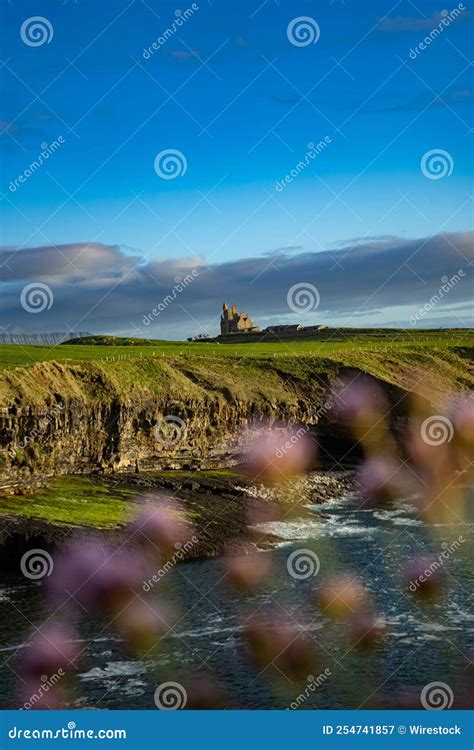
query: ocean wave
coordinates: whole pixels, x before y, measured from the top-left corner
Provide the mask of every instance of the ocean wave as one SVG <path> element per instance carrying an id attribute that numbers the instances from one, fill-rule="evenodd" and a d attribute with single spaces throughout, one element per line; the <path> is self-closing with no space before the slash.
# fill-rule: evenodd
<path id="1" fill-rule="evenodd" d="M 340 516 L 331 516 L 320 521 L 303 519 L 291 521 L 278 521 L 259 524 L 253 528 L 265 534 L 272 534 L 285 541 L 284 543 L 305 539 L 327 537 L 337 537 L 355 535 L 371 536 L 376 531 L 375 527 L 361 526 L 356 519 L 352 518 L 345 519 L 341 521 Z"/>

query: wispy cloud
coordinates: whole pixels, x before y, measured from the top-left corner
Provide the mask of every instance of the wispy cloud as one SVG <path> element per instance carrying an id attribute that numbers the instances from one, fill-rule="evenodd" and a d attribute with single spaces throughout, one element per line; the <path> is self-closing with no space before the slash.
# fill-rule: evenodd
<path id="1" fill-rule="evenodd" d="M 394 32 L 412 32 L 431 29 L 439 24 L 444 17 L 441 11 L 433 13 L 430 17 L 396 16 L 383 18 L 378 28 L 383 31 Z"/>
<path id="2" fill-rule="evenodd" d="M 171 50 L 168 54 L 175 59 L 180 60 L 187 60 L 195 58 L 199 58 L 199 53 L 191 49 L 181 49 L 177 50 Z"/>
<path id="3" fill-rule="evenodd" d="M 471 88 L 468 86 L 461 89 L 448 90 L 439 97 L 428 92 L 417 98 L 389 105 L 375 107 L 366 110 L 369 112 L 391 112 L 414 111 L 422 111 L 436 107 L 444 107 L 448 106 L 451 108 L 470 104 L 473 97 L 473 93 Z"/>

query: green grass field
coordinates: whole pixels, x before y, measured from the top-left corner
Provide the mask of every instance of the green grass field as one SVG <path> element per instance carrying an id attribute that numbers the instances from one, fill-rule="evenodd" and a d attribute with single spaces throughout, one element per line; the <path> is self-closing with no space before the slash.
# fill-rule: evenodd
<path id="1" fill-rule="evenodd" d="M 62 477 L 53 481 L 48 489 L 40 490 L 30 497 L 18 496 L 10 496 L 2 499 L 0 506 L 1 516 L 13 516 L 51 523 L 65 527 L 88 526 L 100 529 L 114 529 L 130 520 L 132 510 L 131 501 L 139 493 L 119 487 L 104 486 L 86 477 Z"/>
<path id="2" fill-rule="evenodd" d="M 123 345 L 120 339 L 107 339 L 108 344 L 64 344 L 53 347 L 43 346 L 0 345 L 0 370 L 31 365 L 45 361 L 53 361 L 69 364 L 97 361 L 119 362 L 123 359 L 138 359 L 156 357 L 174 358 L 178 356 L 190 357 L 234 357 L 239 359 L 267 357 L 313 357 L 323 357 L 349 353 L 353 351 L 380 351 L 402 348 L 421 348 L 431 350 L 448 349 L 453 347 L 474 348 L 474 329 L 457 329 L 438 331 L 417 331 L 405 329 L 396 332 L 375 329 L 364 332 L 327 333 L 315 339 L 287 340 L 276 342 L 255 342 L 235 344 L 195 343 L 156 340 L 143 345 L 135 339 Z"/>
<path id="3" fill-rule="evenodd" d="M 200 401 L 219 398 L 232 402 L 238 400 L 263 405 L 280 403 L 292 408 L 300 397 L 319 403 L 324 384 L 343 368 L 356 368 L 407 391 L 427 391 L 433 399 L 454 391 L 462 391 L 473 387 L 474 331 L 470 329 L 446 331 L 384 331 L 380 329 L 369 332 L 335 333 L 308 339 L 233 344 L 172 342 L 160 341 L 144 343 L 136 340 L 122 344 L 117 338 L 89 344 L 50 346 L 0 345 L 0 406 L 51 404 L 60 393 L 64 399 L 74 397 L 85 403 L 107 403 L 118 398 L 125 403 L 132 399 L 160 399 L 166 401 Z"/>

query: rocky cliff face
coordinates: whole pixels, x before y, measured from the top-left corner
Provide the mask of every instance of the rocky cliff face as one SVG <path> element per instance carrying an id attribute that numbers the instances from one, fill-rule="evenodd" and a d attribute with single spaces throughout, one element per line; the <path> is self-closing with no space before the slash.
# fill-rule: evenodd
<path id="1" fill-rule="evenodd" d="M 22 398 L 14 398 L 15 403 L 0 409 L 0 495 L 37 488 L 53 475 L 99 472 L 105 473 L 171 469 L 217 468 L 235 463 L 247 439 L 249 430 L 264 425 L 304 423 L 313 424 L 317 422 L 315 403 L 295 396 L 294 389 L 288 387 L 288 399 L 272 402 L 265 398 L 238 399 L 223 393 L 203 393 L 171 399 L 163 394 L 153 395 L 137 387 L 134 392 L 118 394 L 106 376 L 102 374 L 100 383 L 89 381 L 83 384 L 82 392 L 70 396 L 68 385 L 36 403 L 24 403 Z"/>
<path id="2" fill-rule="evenodd" d="M 421 355 L 405 354 L 399 349 L 393 363 L 383 352 L 370 362 L 363 351 L 364 365 L 353 355 L 344 362 L 314 357 L 247 358 L 184 356 L 172 359 L 156 356 L 119 362 L 101 361 L 72 365 L 46 362 L 29 367 L 6 370 L 0 373 L 0 494 L 27 491 L 43 484 L 53 475 L 101 472 L 106 473 L 155 470 L 171 468 L 195 469 L 228 466 L 237 461 L 251 429 L 265 425 L 320 424 L 322 433 L 335 444 L 341 439 L 327 400 L 331 382 L 350 367 L 372 372 L 387 387 L 393 404 L 404 405 L 403 395 L 418 383 L 426 389 L 428 381 L 430 397 L 439 392 L 463 390 L 472 382 L 467 363 L 455 354 L 437 359 L 428 351 L 423 367 L 424 377 L 420 378 Z"/>

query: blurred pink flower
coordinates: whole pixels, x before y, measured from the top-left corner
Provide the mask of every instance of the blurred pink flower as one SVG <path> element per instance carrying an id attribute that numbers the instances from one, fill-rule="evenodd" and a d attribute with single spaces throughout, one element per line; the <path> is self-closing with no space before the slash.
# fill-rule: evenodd
<path id="1" fill-rule="evenodd" d="M 43 681 L 40 677 L 36 679 L 27 678 L 26 682 L 20 685 L 18 698 L 24 710 L 58 710 L 63 708 L 67 699 L 64 690 L 57 684 L 52 684 L 49 679 Z"/>
<path id="2" fill-rule="evenodd" d="M 228 574 L 228 580 L 236 586 L 243 589 L 255 587 L 264 581 L 271 571 L 271 561 L 269 555 L 262 552 L 246 555 L 228 555 L 225 561 Z"/>
<path id="3" fill-rule="evenodd" d="M 405 496 L 410 489 L 407 474 L 401 463 L 387 456 L 375 456 L 367 459 L 362 465 L 357 475 L 356 480 L 361 498 L 370 505 L 388 502 Z"/>
<path id="4" fill-rule="evenodd" d="M 118 631 L 126 640 L 133 651 L 141 653 L 150 651 L 168 631 L 176 620 L 176 615 L 170 608 L 154 603 L 147 603 L 140 599 L 136 599 L 117 616 L 114 625 Z"/>
<path id="5" fill-rule="evenodd" d="M 290 477 L 307 472 L 314 466 L 317 454 L 316 445 L 309 435 L 307 427 L 302 426 L 298 429 L 269 430 L 254 439 L 248 449 L 246 455 L 245 470 L 252 481 L 271 484 L 284 481 Z"/>
<path id="6" fill-rule="evenodd" d="M 79 653 L 76 634 L 70 629 L 56 622 L 51 621 L 42 626 L 32 637 L 31 643 L 24 650 L 21 661 L 23 675 L 29 678 L 49 677 L 55 674 L 60 670 L 69 671 L 76 669 L 75 661 Z"/>
<path id="7" fill-rule="evenodd" d="M 145 576 L 144 562 L 140 555 L 136 552 L 90 542 L 75 542 L 59 557 L 48 583 L 51 594 L 55 600 L 85 609 L 106 607 L 112 605 L 123 605 L 134 595 L 133 590 L 141 586 Z"/>
<path id="8" fill-rule="evenodd" d="M 153 548 L 157 552 L 161 552 L 165 557 L 191 539 L 192 526 L 186 521 L 182 507 L 174 502 L 167 500 L 162 502 L 148 505 L 138 517 L 132 529 L 132 534 L 137 541 Z"/>
<path id="9" fill-rule="evenodd" d="M 353 426 L 370 423 L 382 418 L 388 413 L 389 409 L 388 401 L 376 380 L 358 371 L 353 372 L 344 376 L 334 388 L 332 394 L 333 407 L 338 419 L 345 424 Z"/>
<path id="10" fill-rule="evenodd" d="M 457 405 L 452 418 L 455 432 L 454 443 L 454 447 L 458 453 L 466 460 L 470 462 L 474 461 L 474 401 L 472 397 L 462 399 Z"/>
<path id="11" fill-rule="evenodd" d="M 265 670 L 273 664 L 279 672 L 292 679 L 303 679 L 319 665 L 320 656 L 313 643 L 300 628 L 296 627 L 291 623 L 277 622 L 270 622 L 255 616 L 246 626 L 245 633 L 250 657 L 260 669 Z M 276 676 L 271 671 L 268 676 Z"/>
<path id="12" fill-rule="evenodd" d="M 440 566 L 437 554 L 430 557 L 426 555 L 419 555 L 410 560 L 404 572 L 404 580 L 411 593 L 422 599 L 430 599 L 437 596 L 441 591 L 443 584 L 444 574 Z"/>
<path id="13" fill-rule="evenodd" d="M 347 625 L 348 627 L 348 634 L 355 647 L 369 650 L 374 648 L 382 639 L 385 633 L 386 626 L 383 620 L 366 611 L 358 612 L 355 616 L 349 618 Z"/>
<path id="14" fill-rule="evenodd" d="M 366 607 L 368 603 L 368 593 L 359 580 L 352 575 L 343 573 L 332 575 L 317 592 L 317 599 L 324 613 L 337 619 L 345 619 L 358 613 L 361 609 Z"/>

